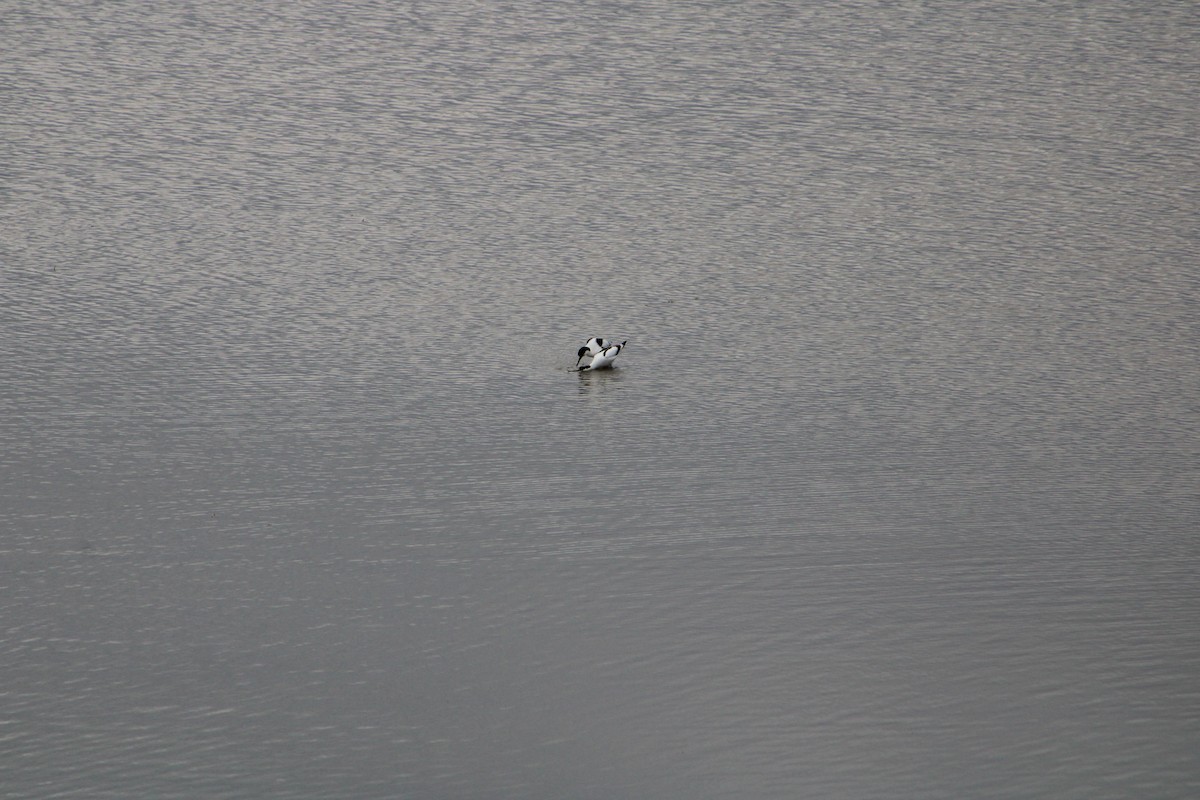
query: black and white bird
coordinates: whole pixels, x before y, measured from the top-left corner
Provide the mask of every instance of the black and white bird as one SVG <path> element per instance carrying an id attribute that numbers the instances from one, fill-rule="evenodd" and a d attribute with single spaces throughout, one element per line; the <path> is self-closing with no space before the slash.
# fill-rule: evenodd
<path id="1" fill-rule="evenodd" d="M 599 352 L 605 348 L 604 339 L 599 337 L 592 337 L 585 345 L 578 350 L 577 367 L 584 356 L 595 357 Z"/>
<path id="2" fill-rule="evenodd" d="M 587 366 L 579 367 L 577 371 L 589 371 L 611 367 L 614 360 L 623 348 L 627 340 L 618 344 L 614 344 L 602 347 L 599 351 L 592 355 L 592 360 Z M 587 346 L 580 349 L 580 359 L 586 354 Z M 602 340 L 597 339 L 593 341 L 601 342 Z"/>

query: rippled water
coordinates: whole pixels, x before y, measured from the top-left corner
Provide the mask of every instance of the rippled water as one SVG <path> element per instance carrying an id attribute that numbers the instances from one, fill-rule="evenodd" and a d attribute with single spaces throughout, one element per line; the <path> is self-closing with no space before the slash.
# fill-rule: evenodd
<path id="1" fill-rule="evenodd" d="M 1195 4 L 793 3 L 515 3 L 13 4 L 6 14 L 0 301 L 0 794 L 6 798 L 203 797 L 742 798 L 1193 797 L 1198 794 L 1200 403 L 1197 210 L 1200 20 Z M 574 350 L 594 333 L 630 341 L 613 372 L 573 375 Z"/>

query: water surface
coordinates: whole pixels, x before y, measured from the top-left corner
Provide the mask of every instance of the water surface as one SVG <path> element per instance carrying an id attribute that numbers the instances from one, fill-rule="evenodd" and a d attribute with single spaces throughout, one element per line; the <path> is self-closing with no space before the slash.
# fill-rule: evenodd
<path id="1" fill-rule="evenodd" d="M 0 599 L 0 759 L 5 797 L 951 798 L 972 797 L 1194 797 L 1200 790 L 1197 660 L 1200 401 L 1196 208 L 1200 17 L 1193 4 L 968 4 L 592 3 L 215 3 L 181 7 L 140 3 L 16 5 L 7 13 L 3 204 L 0 208 Z M 591 334 L 630 341 L 612 372 L 573 375 L 574 350 Z"/>

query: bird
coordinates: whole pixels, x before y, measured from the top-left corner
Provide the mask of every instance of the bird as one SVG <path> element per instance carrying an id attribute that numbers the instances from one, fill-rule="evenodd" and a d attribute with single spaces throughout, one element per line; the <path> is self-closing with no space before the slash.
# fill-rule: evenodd
<path id="1" fill-rule="evenodd" d="M 596 356 L 605 346 L 603 338 L 597 337 L 592 337 L 585 345 L 578 350 L 577 367 L 584 356 Z"/>
<path id="2" fill-rule="evenodd" d="M 593 356 L 591 362 L 587 365 L 578 369 L 577 371 L 590 371 L 605 368 L 611 368 L 613 361 L 622 350 L 627 340 L 619 344 L 610 345 L 605 347 Z"/>

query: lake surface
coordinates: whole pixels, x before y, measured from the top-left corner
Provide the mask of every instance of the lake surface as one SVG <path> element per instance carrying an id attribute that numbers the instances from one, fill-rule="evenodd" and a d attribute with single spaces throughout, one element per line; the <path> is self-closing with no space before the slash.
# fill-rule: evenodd
<path id="1" fill-rule="evenodd" d="M 1194 3 L 776 3 L 302 2 L 15 3 L 5 11 L 0 305 L 0 798 L 1191 798 L 1200 795 L 1200 207 L 1200 8 Z M 592 334 L 629 342 L 614 371 L 574 374 L 575 350 Z"/>

